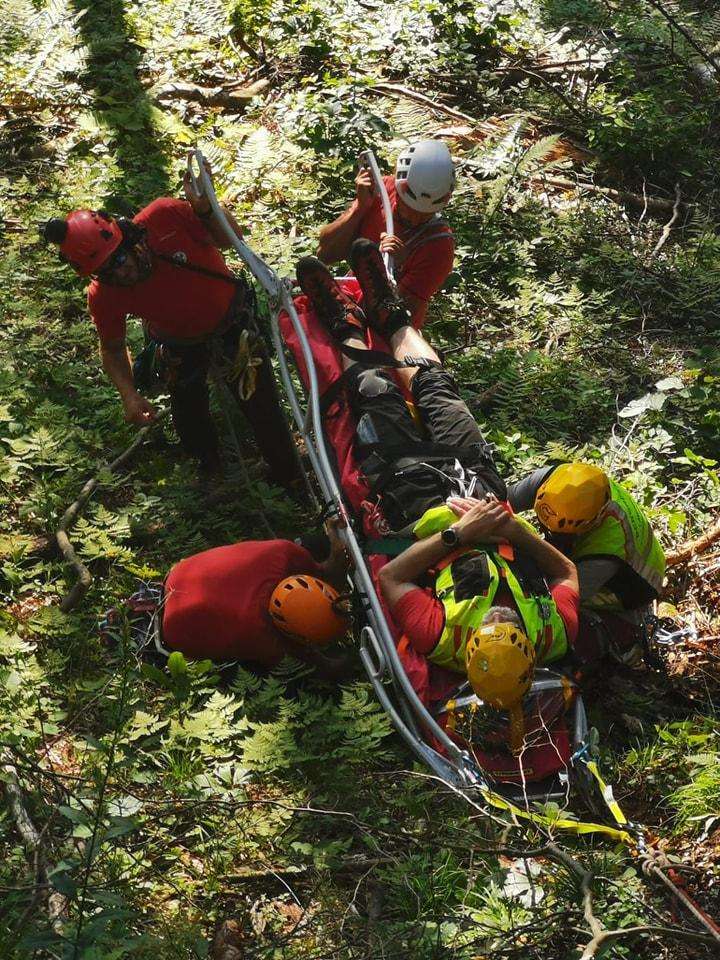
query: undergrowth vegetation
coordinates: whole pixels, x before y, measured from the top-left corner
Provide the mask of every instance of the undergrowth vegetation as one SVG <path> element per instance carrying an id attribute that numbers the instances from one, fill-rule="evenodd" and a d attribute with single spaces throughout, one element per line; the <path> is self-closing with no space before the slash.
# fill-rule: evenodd
<path id="1" fill-rule="evenodd" d="M 37 239 L 37 223 L 81 205 L 130 214 L 160 194 L 178 195 L 186 150 L 198 142 L 215 167 L 217 188 L 260 253 L 287 276 L 299 255 L 314 251 L 319 228 L 349 203 L 358 150 L 372 147 L 386 170 L 408 137 L 442 135 L 457 158 L 460 181 L 449 214 L 458 239 L 455 270 L 431 309 L 429 330 L 513 479 L 553 458 L 584 456 L 607 467 L 645 505 L 667 549 L 705 533 L 720 506 L 720 242 L 718 235 L 720 19 L 711 0 L 529 0 L 525 2 L 300 0 L 6 0 L 0 31 L 3 97 L 0 106 L 0 449 L 0 773 L 6 802 L 0 814 L 0 953 L 9 960 L 43 956 L 71 960 L 230 958 L 575 958 L 589 938 L 575 876 L 560 860 L 542 857 L 518 880 L 519 849 L 544 846 L 546 838 L 507 829 L 502 815 L 485 816 L 442 789 L 400 744 L 362 673 L 337 688 L 288 663 L 268 677 L 175 658 L 165 668 L 137 662 L 123 623 L 102 643 L 96 621 L 143 579 L 161 579 L 173 561 L 211 546 L 259 536 L 259 510 L 281 536 L 307 531 L 308 513 L 267 482 L 248 440 L 249 481 L 231 468 L 222 490 L 204 490 L 167 427 L 156 430 L 126 475 L 101 474 L 99 488 L 73 535 L 94 582 L 77 611 L 59 610 L 71 577 L 54 548 L 53 532 L 84 482 L 133 439 L 112 386 L 103 378 L 81 284 Z M 717 916 L 720 791 L 717 703 L 720 564 L 717 551 L 671 571 L 666 595 L 698 637 L 669 651 L 667 675 L 644 670 L 604 675 L 588 693 L 591 720 L 599 730 L 603 765 L 627 814 L 659 835 L 669 856 L 689 862 L 691 890 Z M 610 928 L 650 927 L 605 945 L 606 957 L 710 957 L 709 944 L 656 931 L 674 922 L 662 893 L 610 841 L 562 839 L 554 837 L 592 872 L 596 916 Z M 235 91 L 256 84 L 245 106 L 210 106 L 173 88 L 174 83 Z M 18 801 L 36 828 L 36 842 L 18 832 Z M 211 945 L 215 929 L 225 922 L 226 948 Z"/>

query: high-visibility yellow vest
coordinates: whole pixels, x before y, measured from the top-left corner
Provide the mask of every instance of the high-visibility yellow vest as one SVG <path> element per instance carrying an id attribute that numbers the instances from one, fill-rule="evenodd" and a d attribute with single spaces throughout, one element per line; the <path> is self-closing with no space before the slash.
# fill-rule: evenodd
<path id="1" fill-rule="evenodd" d="M 661 590 L 665 571 L 665 556 L 661 546 L 654 535 L 649 522 L 641 508 L 629 493 L 614 481 L 610 479 L 611 499 L 603 510 L 603 517 L 598 526 L 573 538 L 571 559 L 576 562 L 593 557 L 605 557 L 619 559 L 623 564 L 623 568 L 606 586 L 617 598 L 622 608 L 629 609 L 643 605 L 657 598 Z"/>
<path id="2" fill-rule="evenodd" d="M 435 664 L 465 674 L 465 648 L 470 632 L 481 625 L 484 617 L 492 605 L 501 581 L 505 581 L 528 637 L 535 646 L 537 663 L 554 661 L 567 653 L 568 645 L 565 626 L 551 595 L 543 589 L 541 573 L 530 559 L 522 561 L 505 559 L 497 551 L 497 546 L 488 546 L 466 550 L 437 574 L 434 591 L 445 607 L 445 627 L 437 645 L 427 658 Z M 426 512 L 415 527 L 415 535 L 422 539 L 456 522 L 457 517 L 446 507 L 439 507 Z"/>

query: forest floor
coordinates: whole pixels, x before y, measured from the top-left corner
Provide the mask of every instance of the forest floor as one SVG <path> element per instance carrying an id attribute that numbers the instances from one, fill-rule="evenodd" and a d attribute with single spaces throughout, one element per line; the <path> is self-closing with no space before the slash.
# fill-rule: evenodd
<path id="1" fill-rule="evenodd" d="M 116 395 L 101 371 L 80 281 L 37 238 L 37 223 L 81 205 L 129 214 L 159 195 L 179 195 L 186 149 L 198 143 L 214 165 L 218 191 L 266 260 L 286 275 L 352 197 L 356 154 L 371 146 L 387 171 L 407 137 L 443 136 L 458 161 L 459 183 L 449 214 L 457 236 L 456 270 L 432 306 L 428 334 L 441 349 L 511 479 L 553 458 L 584 457 L 605 466 L 644 505 L 668 551 L 701 535 L 717 520 L 720 503 L 720 192 L 720 20 L 714 0 L 524 0 L 517 2 L 340 0 L 6 0 L 0 31 L 0 307 L 0 591 L 0 773 L 6 802 L 0 813 L 0 954 L 9 958 L 173 958 L 427 958 L 710 957 L 717 946 L 611 841 L 518 829 L 474 810 L 430 779 L 395 736 L 362 673 L 336 689 L 289 663 L 271 675 L 222 675 L 209 663 L 180 665 L 173 673 L 140 663 L 125 640 L 110 648 L 99 639 L 98 620 L 143 578 L 160 578 L 179 557 L 257 534 L 259 511 L 282 537 L 307 531 L 307 513 L 269 483 L 246 437 L 249 480 L 230 466 L 225 483 L 208 491 L 180 455 L 170 427 L 156 428 L 127 473 L 106 472 L 72 536 L 94 582 L 78 608 L 63 614 L 58 604 L 73 580 L 53 541 L 59 519 L 87 479 L 133 440 Z M 588 691 L 589 722 L 599 730 L 602 768 L 625 812 L 655 833 L 705 910 L 720 916 L 720 733 L 718 726 L 720 551 L 717 545 L 670 569 L 665 599 L 698 635 L 667 652 L 667 672 L 609 669 Z M 593 944 L 592 913 L 609 930 L 642 928 Z M 534 848 L 531 883 L 511 866 Z M 568 810 L 587 817 L 580 798 L 571 797 Z"/>

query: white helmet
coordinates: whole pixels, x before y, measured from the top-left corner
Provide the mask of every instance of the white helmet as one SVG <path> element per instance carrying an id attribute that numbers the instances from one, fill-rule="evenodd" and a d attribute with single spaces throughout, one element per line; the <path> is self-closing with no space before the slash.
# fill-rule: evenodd
<path id="1" fill-rule="evenodd" d="M 435 140 L 424 140 L 409 146 L 398 156 L 396 170 L 395 183 L 399 195 L 406 204 L 414 210 L 425 213 L 433 213 L 443 208 L 447 203 L 455 185 L 455 171 L 450 153 L 445 143 Z"/>

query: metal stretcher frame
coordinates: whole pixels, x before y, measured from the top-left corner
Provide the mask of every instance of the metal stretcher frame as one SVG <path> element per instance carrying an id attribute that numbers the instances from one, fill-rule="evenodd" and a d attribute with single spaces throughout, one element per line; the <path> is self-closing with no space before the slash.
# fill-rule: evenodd
<path id="1" fill-rule="evenodd" d="M 312 349 L 293 302 L 290 284 L 279 277 L 232 229 L 217 199 L 199 149 L 187 161 L 192 181 L 205 195 L 230 244 L 268 295 L 271 313 L 271 331 L 282 383 L 297 427 L 303 439 L 325 508 L 346 521 L 339 533 L 352 561 L 351 580 L 361 599 L 367 621 L 361 628 L 359 655 L 376 695 L 395 728 L 419 759 L 426 763 L 437 777 L 459 791 L 496 790 L 473 757 L 457 745 L 440 726 L 416 693 L 401 663 L 392 633 L 386 619 L 327 451 L 323 428 L 318 380 Z M 293 378 L 279 326 L 279 315 L 286 311 L 297 337 L 306 367 L 308 380 L 304 409 Z M 584 708 L 578 692 L 571 724 L 572 752 L 582 749 L 588 731 Z M 536 682 L 542 690 L 563 689 L 569 681 L 546 669 Z M 524 800 L 537 798 L 530 786 L 512 798 Z M 550 792 L 542 790 L 542 799 L 563 798 L 566 790 Z M 423 731 L 440 744 L 445 755 L 427 744 Z M 388 199 L 375 162 L 376 188 Z M 391 700 L 390 685 L 394 688 L 398 706 Z"/>

